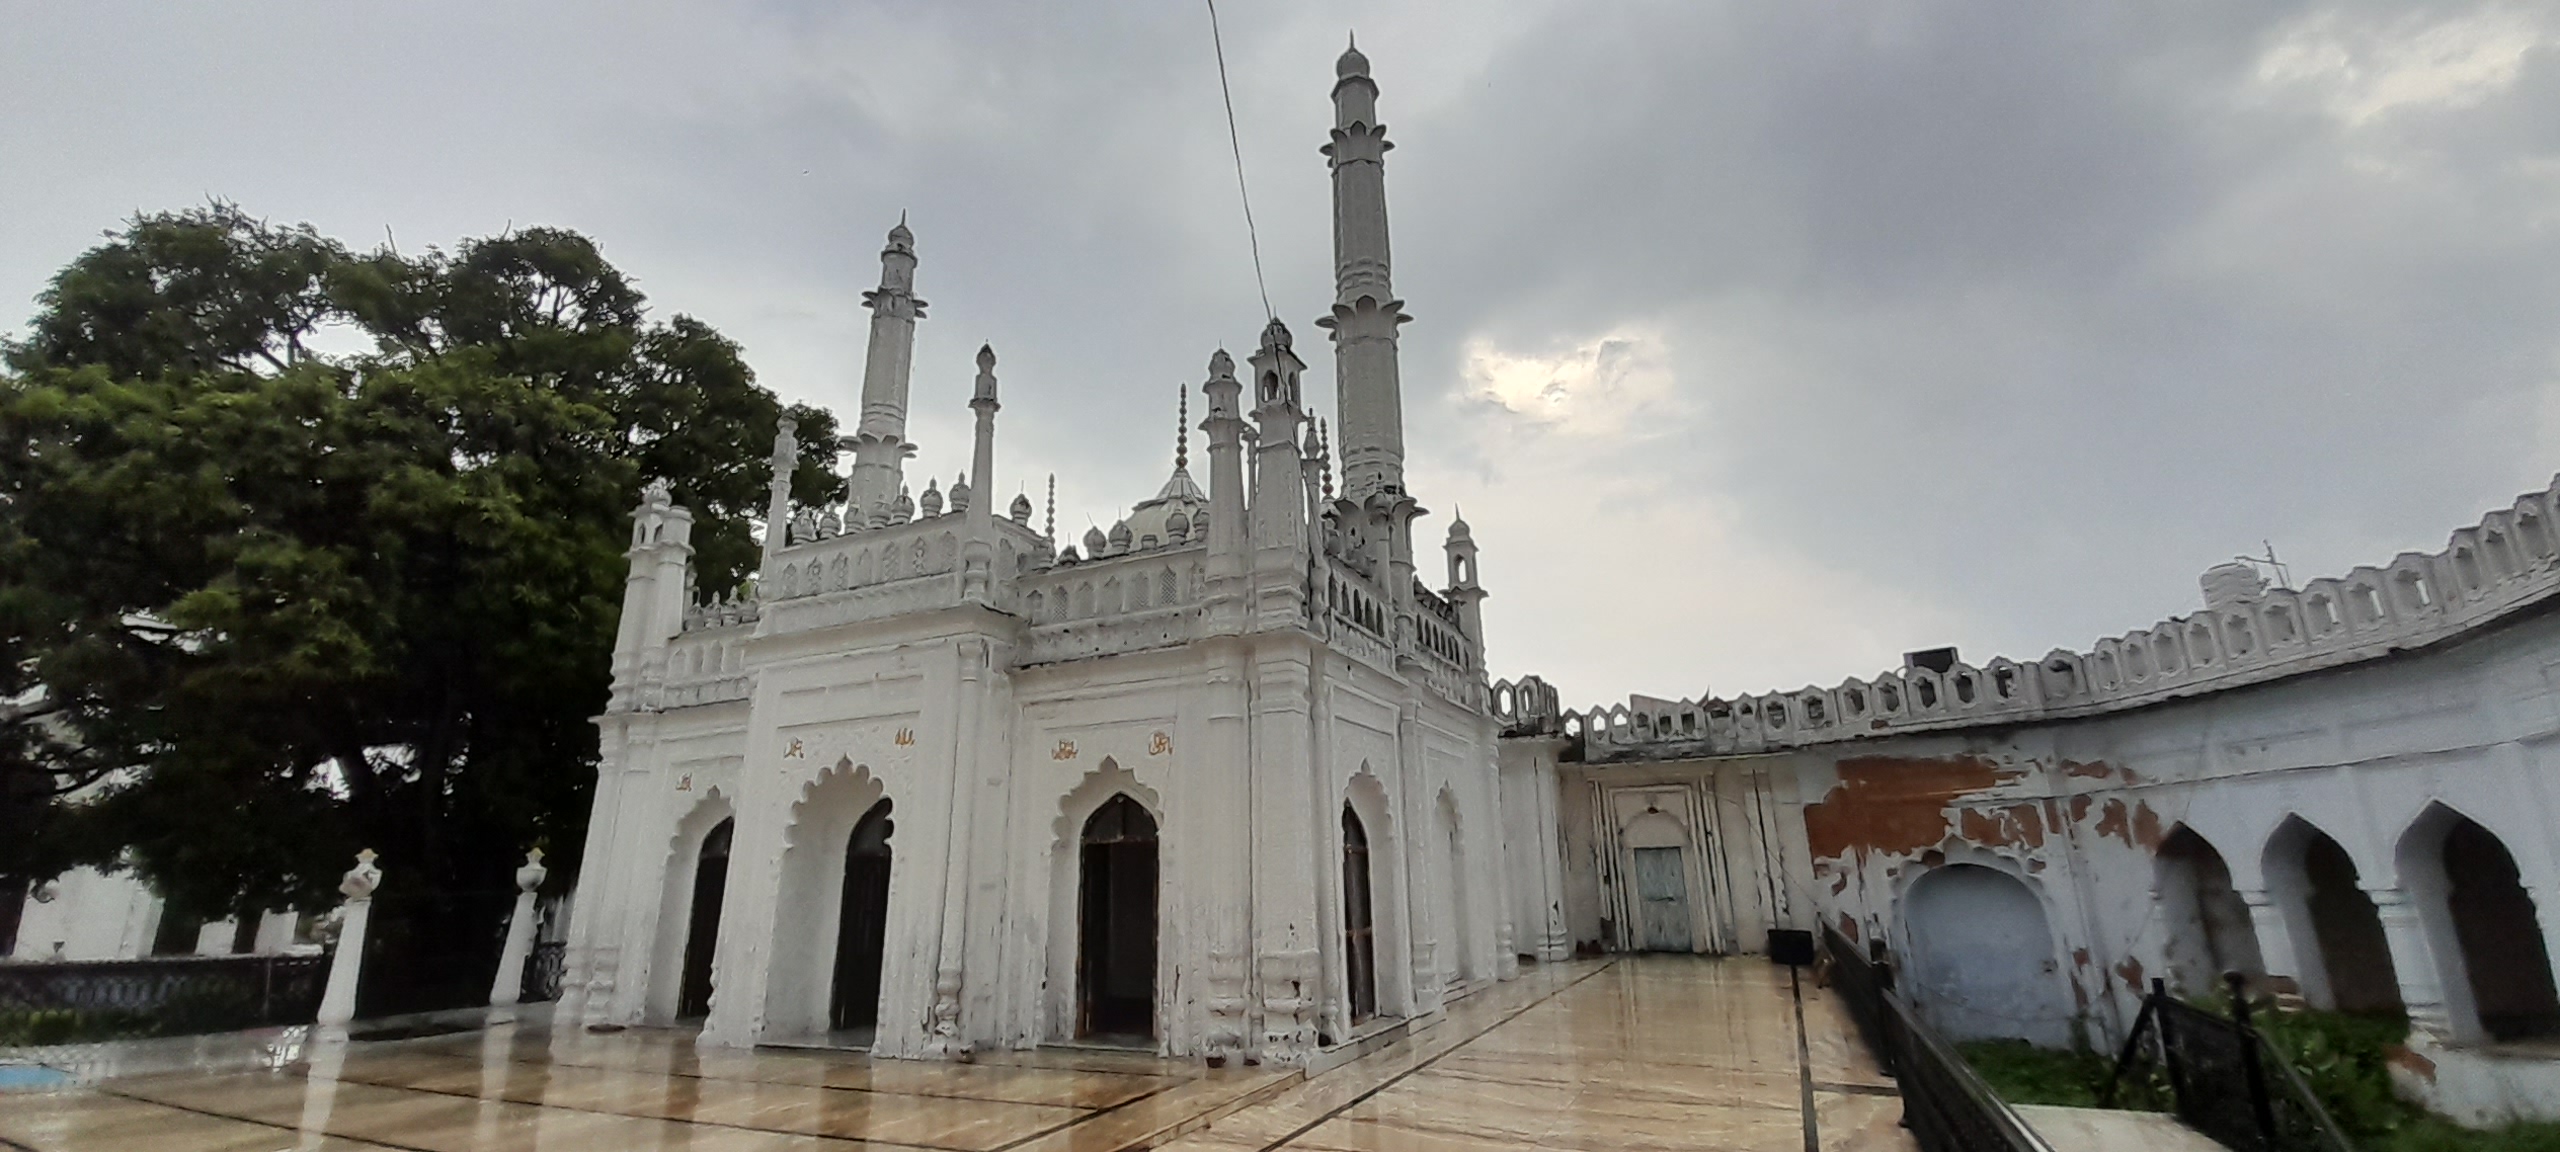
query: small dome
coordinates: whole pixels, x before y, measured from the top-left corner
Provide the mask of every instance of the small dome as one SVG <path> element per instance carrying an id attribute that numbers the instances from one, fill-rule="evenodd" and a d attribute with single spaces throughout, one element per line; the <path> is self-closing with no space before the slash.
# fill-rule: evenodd
<path id="1" fill-rule="evenodd" d="M 927 489 L 920 500 L 920 506 L 924 516 L 930 517 L 940 515 L 945 500 L 938 486 L 938 481 L 929 480 Z"/>
<path id="2" fill-rule="evenodd" d="M 1191 525 L 1190 520 L 1182 511 L 1176 510 L 1168 515 L 1165 528 L 1167 540 L 1178 543 L 1188 539 Z"/>
<path id="3" fill-rule="evenodd" d="M 903 212 L 900 221 L 888 232 L 888 242 L 891 247 L 902 249 L 912 249 L 913 235 L 907 225 Z"/>
<path id="4" fill-rule="evenodd" d="M 1010 517 L 1015 523 L 1026 525 L 1028 520 L 1034 509 L 1026 494 L 1019 494 L 1010 506 L 1009 513 Z"/>
<path id="5" fill-rule="evenodd" d="M 1102 531 L 1097 527 L 1090 527 L 1083 538 L 1084 549 L 1087 555 L 1099 556 L 1104 553 L 1107 547 L 1107 541 Z"/>
<path id="6" fill-rule="evenodd" d="M 1125 519 L 1116 523 L 1109 536 L 1109 543 L 1114 552 L 1128 551 L 1133 539 L 1133 532 Z"/>
<path id="7" fill-rule="evenodd" d="M 1355 38 L 1346 51 L 1337 61 L 1337 78 L 1348 78 L 1356 76 L 1367 76 L 1369 72 L 1369 60 L 1356 47 Z"/>

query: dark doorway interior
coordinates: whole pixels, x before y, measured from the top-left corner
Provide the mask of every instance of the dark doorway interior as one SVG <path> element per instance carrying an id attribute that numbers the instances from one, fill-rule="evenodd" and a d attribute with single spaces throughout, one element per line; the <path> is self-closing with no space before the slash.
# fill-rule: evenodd
<path id="1" fill-rule="evenodd" d="M 1086 823 L 1081 844 L 1078 991 L 1078 1034 L 1082 1037 L 1152 1039 L 1157 947 L 1158 840 L 1156 822 L 1136 801 L 1121 793 L 1106 801 Z"/>
<path id="2" fill-rule="evenodd" d="M 676 1014 L 679 1019 L 697 1019 L 708 1015 L 713 988 L 712 975 L 734 824 L 733 819 L 724 819 L 705 836 L 696 867 Z"/>
<path id="3" fill-rule="evenodd" d="M 2359 885 L 2356 866 L 2343 848 L 2325 834 L 2313 834 L 2304 848 L 2303 868 L 2309 889 L 2307 903 L 2335 1006 L 2341 1012 L 2387 1014 L 2403 1011 L 2395 970 L 2377 908 Z"/>
<path id="4" fill-rule="evenodd" d="M 2560 1034 L 2560 994 L 2556 994 L 2548 951 L 2532 898 L 2521 885 L 2519 867 L 2495 835 L 2474 821 L 2462 819 L 2448 832 L 2443 847 L 2443 863 L 2451 887 L 2447 899 L 2482 1028 L 2493 1040 L 2506 1041 Z"/>
<path id="5" fill-rule="evenodd" d="M 832 1032 L 873 1028 L 877 1024 L 884 952 L 891 862 L 889 841 L 893 831 L 892 802 L 884 797 L 859 820 L 848 837 L 840 907 L 839 932 L 831 991 L 829 1021 Z"/>
<path id="6" fill-rule="evenodd" d="M 1376 969 L 1373 909 L 1371 895 L 1369 845 L 1364 826 L 1348 803 L 1342 813 L 1344 849 L 1344 933 L 1351 1016 L 1355 1024 L 1376 1015 Z"/>

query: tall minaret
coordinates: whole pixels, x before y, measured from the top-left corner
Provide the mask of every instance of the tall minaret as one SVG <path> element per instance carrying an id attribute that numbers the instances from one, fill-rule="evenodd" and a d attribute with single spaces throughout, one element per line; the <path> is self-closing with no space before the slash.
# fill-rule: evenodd
<path id="1" fill-rule="evenodd" d="M 860 417 L 855 433 L 842 440 L 855 456 L 848 491 L 854 520 L 868 522 L 874 509 L 887 507 L 899 494 L 903 459 L 914 454 L 914 446 L 904 439 L 915 323 L 925 315 L 926 302 L 913 295 L 915 260 L 912 234 L 903 218 L 889 233 L 881 258 L 883 267 L 880 286 L 862 296 L 873 313 L 863 385 Z"/>
<path id="2" fill-rule="evenodd" d="M 1330 330 L 1336 346 L 1340 444 L 1346 497 L 1360 503 L 1381 490 L 1403 490 L 1403 453 L 1397 327 L 1408 320 L 1393 292 L 1383 169 L 1383 154 L 1392 147 L 1376 114 L 1377 87 L 1370 77 L 1368 60 L 1354 45 L 1339 58 L 1333 95 L 1338 120 L 1324 151 L 1332 171 L 1337 298 L 1330 315 L 1317 322 Z"/>

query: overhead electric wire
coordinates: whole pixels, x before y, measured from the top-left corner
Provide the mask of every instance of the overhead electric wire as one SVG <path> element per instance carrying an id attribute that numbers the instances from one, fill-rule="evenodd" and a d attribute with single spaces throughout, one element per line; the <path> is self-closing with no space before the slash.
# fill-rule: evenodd
<path id="1" fill-rule="evenodd" d="M 1210 19 L 1213 44 L 1238 182 L 1240 200 L 1245 218 L 1258 291 L 1268 319 L 1276 319 L 1276 313 L 1271 306 L 1259 251 L 1258 234 L 1251 210 L 1235 117 L 1214 0 L 1205 0 Z"/>

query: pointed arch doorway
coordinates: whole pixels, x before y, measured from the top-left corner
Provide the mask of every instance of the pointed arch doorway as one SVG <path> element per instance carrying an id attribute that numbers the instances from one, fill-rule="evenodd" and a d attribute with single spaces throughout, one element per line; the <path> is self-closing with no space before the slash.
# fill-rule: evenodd
<path id="1" fill-rule="evenodd" d="M 682 957 L 676 1018 L 697 1019 L 708 1016 L 713 989 L 713 969 L 735 819 L 722 819 L 704 838 L 695 869 L 687 935 Z"/>
<path id="2" fill-rule="evenodd" d="M 866 1034 L 877 1027 L 891 870 L 892 801 L 884 797 L 868 810 L 848 835 L 838 922 L 838 936 L 829 1003 L 829 1030 L 855 1034 L 855 1042 L 868 1043 Z"/>
<path id="3" fill-rule="evenodd" d="M 1105 801 L 1086 822 L 1081 839 L 1076 1034 L 1083 1038 L 1153 1040 L 1157 949 L 1158 842 L 1156 821 L 1132 798 L 1122 792 Z"/>
<path id="4" fill-rule="evenodd" d="M 1350 804 L 1345 803 L 1342 814 L 1343 850 L 1343 923 L 1350 1018 L 1355 1025 L 1377 1014 L 1376 946 L 1369 845 L 1365 827 Z"/>

